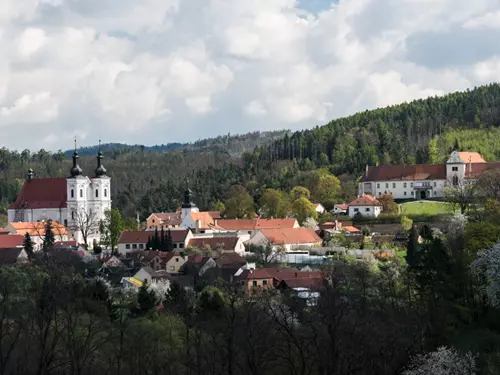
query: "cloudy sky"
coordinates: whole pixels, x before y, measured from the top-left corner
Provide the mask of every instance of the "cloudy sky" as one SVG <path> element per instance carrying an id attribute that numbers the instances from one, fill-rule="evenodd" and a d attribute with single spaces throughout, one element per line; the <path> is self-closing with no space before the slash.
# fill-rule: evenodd
<path id="1" fill-rule="evenodd" d="M 193 140 L 222 134 L 284 128 L 301 129 L 323 124 L 332 119 L 359 111 L 452 91 L 500 80 L 500 0 L 145 0 L 0 0 L 0 146 L 52 150 L 71 148 L 73 136 L 77 136 L 81 145 L 96 144 L 99 137 L 105 142 L 153 144 Z"/>

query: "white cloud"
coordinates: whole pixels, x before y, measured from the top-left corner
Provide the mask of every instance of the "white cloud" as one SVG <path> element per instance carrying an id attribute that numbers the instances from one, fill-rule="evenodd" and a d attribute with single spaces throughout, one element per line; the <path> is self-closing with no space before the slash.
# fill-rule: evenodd
<path id="1" fill-rule="evenodd" d="M 286 0 L 142 0 L 22 0 L 2 0 L 0 4 L 0 121 L 5 133 L 0 146 L 19 148 L 68 148 L 67 142 L 76 134 L 86 143 L 95 143 L 97 139 L 149 144 L 191 140 L 229 132 L 236 133 L 268 128 L 306 128 L 358 111 L 500 80 L 500 46 L 492 41 L 500 39 L 500 4 L 494 0 L 316 0 L 313 14 L 300 5 L 306 1 Z M 42 123 L 51 125 L 49 136 L 40 130 Z M 30 132 L 24 132 L 18 125 L 30 126 Z"/>

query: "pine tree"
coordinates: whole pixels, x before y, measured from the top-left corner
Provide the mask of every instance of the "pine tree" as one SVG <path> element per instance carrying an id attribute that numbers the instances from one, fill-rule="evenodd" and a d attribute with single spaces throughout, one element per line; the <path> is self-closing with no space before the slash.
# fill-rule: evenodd
<path id="1" fill-rule="evenodd" d="M 27 231 L 24 237 L 24 238 L 23 248 L 27 255 L 29 260 L 35 259 L 34 258 L 34 252 L 33 243 L 30 235 Z"/>
<path id="2" fill-rule="evenodd" d="M 151 250 L 153 246 L 153 240 L 151 236 L 150 237 L 149 235 L 148 240 L 146 244 L 146 250 Z"/>
<path id="3" fill-rule="evenodd" d="M 166 251 L 172 251 L 173 249 L 173 244 L 171 231 L 172 230 L 168 229 L 165 240 L 165 247 Z"/>
<path id="4" fill-rule="evenodd" d="M 45 236 L 43 242 L 43 251 L 46 252 L 52 249 L 54 245 L 55 241 L 55 237 L 53 232 L 53 228 L 52 221 L 48 220 L 45 225 Z"/>
<path id="5" fill-rule="evenodd" d="M 160 245 L 158 250 L 163 251 L 167 251 L 166 246 L 166 241 L 164 228 L 162 225 L 160 236 Z"/>
<path id="6" fill-rule="evenodd" d="M 155 228 L 155 231 L 153 239 L 153 250 L 159 250 L 161 245 L 160 237 L 159 236 L 158 230 L 159 229 Z"/>
<path id="7" fill-rule="evenodd" d="M 410 231 L 408 243 L 407 247 L 407 251 L 406 260 L 408 265 L 412 268 L 416 267 L 417 263 L 418 249 L 419 244 L 418 243 L 419 234 L 416 225 L 413 225 Z"/>

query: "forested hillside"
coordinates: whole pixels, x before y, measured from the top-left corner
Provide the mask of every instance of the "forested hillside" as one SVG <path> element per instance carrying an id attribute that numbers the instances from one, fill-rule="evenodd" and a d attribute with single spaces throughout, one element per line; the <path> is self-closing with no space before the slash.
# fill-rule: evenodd
<path id="1" fill-rule="evenodd" d="M 125 216 L 134 217 L 138 211 L 143 218 L 151 211 L 169 211 L 177 208 L 188 179 L 200 209 L 208 209 L 218 200 L 226 201 L 229 188 L 235 184 L 244 185 L 257 205 L 265 188 L 272 188 L 288 192 L 295 186 L 299 185 L 311 188 L 318 175 L 315 170 L 322 168 L 338 176 L 343 184 L 339 199 L 350 199 L 356 193 L 355 182 L 367 164 L 383 163 L 387 164 L 437 162 L 443 161 L 456 143 L 464 150 L 470 149 L 482 152 L 488 161 L 500 160 L 497 144 L 500 121 L 500 85 L 493 84 L 476 89 L 360 113 L 349 117 L 335 120 L 324 126 L 288 135 L 286 131 L 262 133 L 256 132 L 241 136 L 222 136 L 177 147 L 172 145 L 147 147 L 139 146 L 102 146 L 105 153 L 104 163 L 112 180 L 113 203 Z M 35 153 L 10 151 L 0 148 L 0 200 L 4 208 L 14 200 L 29 167 L 35 170 L 37 177 L 56 176 L 66 177 L 72 161 L 62 152 L 51 154 L 44 150 Z M 95 156 L 84 156 L 79 160 L 84 172 L 90 175 L 95 167 Z M 82 150 L 81 155 L 96 155 L 96 147 Z M 175 149 L 163 153 L 169 146 Z"/>

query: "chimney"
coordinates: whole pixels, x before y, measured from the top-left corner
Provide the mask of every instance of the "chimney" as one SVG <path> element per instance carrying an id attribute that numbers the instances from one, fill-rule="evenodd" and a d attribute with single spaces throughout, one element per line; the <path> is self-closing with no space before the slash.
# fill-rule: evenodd
<path id="1" fill-rule="evenodd" d="M 199 233 L 200 231 L 201 225 L 201 221 L 199 218 L 197 221 L 196 219 L 195 225 L 196 233 Z"/>
<path id="2" fill-rule="evenodd" d="M 28 171 L 28 178 L 27 176 L 28 181 L 31 181 L 33 179 L 34 173 L 33 169 L 30 168 Z"/>

